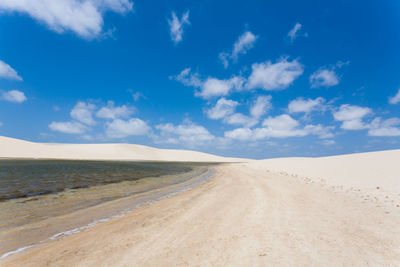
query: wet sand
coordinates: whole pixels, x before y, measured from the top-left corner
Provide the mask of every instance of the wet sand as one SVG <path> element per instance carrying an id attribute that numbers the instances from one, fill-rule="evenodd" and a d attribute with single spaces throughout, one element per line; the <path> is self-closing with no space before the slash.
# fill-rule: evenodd
<path id="1" fill-rule="evenodd" d="M 22 248 L 38 245 L 53 240 L 58 240 L 70 234 L 76 233 L 94 225 L 123 215 L 140 206 L 149 204 L 159 199 L 187 190 L 209 178 L 213 171 L 212 167 L 204 166 L 197 166 L 191 171 L 183 173 L 158 177 L 147 177 L 142 179 L 96 186 L 74 190 L 68 190 L 55 194 L 51 194 L 26 198 L 19 198 L 0 202 L 0 258 L 13 253 Z"/>

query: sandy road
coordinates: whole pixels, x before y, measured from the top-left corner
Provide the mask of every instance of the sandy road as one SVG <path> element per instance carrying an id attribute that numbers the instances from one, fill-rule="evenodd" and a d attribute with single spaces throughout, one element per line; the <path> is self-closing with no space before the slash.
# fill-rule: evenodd
<path id="1" fill-rule="evenodd" d="M 376 207 L 375 203 L 363 203 L 358 197 L 324 188 L 315 183 L 306 183 L 292 177 L 272 173 L 260 168 L 253 168 L 251 163 L 218 165 L 215 176 L 207 182 L 189 191 L 157 202 L 149 206 L 142 207 L 123 217 L 99 225 L 59 241 L 50 242 L 4 259 L 0 264 L 6 266 L 184 266 L 221 266 L 225 265 L 262 266 L 282 265 L 287 266 L 400 266 L 400 208 L 388 210 Z"/>

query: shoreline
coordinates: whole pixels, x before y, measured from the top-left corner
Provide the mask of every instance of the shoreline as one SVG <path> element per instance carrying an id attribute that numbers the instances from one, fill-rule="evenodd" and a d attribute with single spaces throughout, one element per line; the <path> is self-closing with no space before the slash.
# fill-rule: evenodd
<path id="1" fill-rule="evenodd" d="M 187 191 L 211 178 L 215 171 L 211 165 L 206 167 L 199 167 L 208 169 L 196 175 L 196 169 L 180 175 L 192 175 L 190 179 L 180 181 L 169 185 L 158 188 L 148 190 L 131 195 L 105 202 L 92 206 L 77 210 L 67 214 L 54 217 L 28 225 L 19 226 L 19 228 L 28 227 L 28 229 L 33 229 L 40 226 L 37 226 L 45 224 L 51 225 L 53 221 L 67 220 L 73 225 L 73 220 L 82 215 L 87 217 L 89 212 L 93 217 L 97 218 L 82 225 L 72 228 L 53 234 L 35 242 L 22 246 L 6 252 L 1 253 L 0 258 L 0 262 L 7 257 L 48 242 L 60 240 L 72 234 L 75 234 L 99 224 L 121 217 L 138 208 L 144 206 L 149 205 L 164 198 L 167 198 L 183 192 Z M 111 210 L 117 209 L 119 210 L 116 214 L 112 214 L 106 217 L 102 217 L 104 209 Z"/>
<path id="2" fill-rule="evenodd" d="M 135 265 L 169 266 L 174 265 L 261 265 L 336 266 L 345 264 L 355 266 L 376 265 L 380 266 L 400 264 L 400 230 L 397 223 L 400 219 L 400 209 L 389 203 L 385 207 L 386 198 L 375 200 L 371 198 L 364 200 L 366 196 L 326 186 L 313 179 L 307 180 L 287 174 L 271 172 L 262 162 L 254 163 L 224 164 L 215 167 L 213 178 L 190 190 L 155 202 L 151 205 L 142 206 L 123 216 L 100 224 L 55 242 L 48 242 L 8 257 L 0 261 L 1 266 L 85 266 L 112 265 L 116 266 Z M 394 201 L 400 202 L 399 196 Z"/>

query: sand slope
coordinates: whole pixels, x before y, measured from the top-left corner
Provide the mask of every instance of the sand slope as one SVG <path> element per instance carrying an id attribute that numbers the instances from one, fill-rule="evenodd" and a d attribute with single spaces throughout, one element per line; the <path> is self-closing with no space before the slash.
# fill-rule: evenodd
<path id="1" fill-rule="evenodd" d="M 227 158 L 199 152 L 186 150 L 181 150 L 159 149 L 146 146 L 129 144 L 63 144 L 41 143 L 36 143 L 0 136 L 0 158 L 25 158 L 48 159 L 68 159 L 91 160 L 141 160 L 164 161 L 184 161 L 207 162 L 213 161 L 216 162 L 234 162 L 245 161 L 245 159 Z"/>
<path id="2" fill-rule="evenodd" d="M 383 151 L 353 154 L 318 158 L 283 158 L 263 160 L 254 162 L 252 166 L 272 170 L 278 172 L 285 172 L 289 174 L 295 174 L 299 176 L 306 177 L 321 182 L 321 178 L 325 182 L 332 185 L 340 185 L 345 187 L 349 187 L 369 189 L 375 189 L 378 187 L 389 190 L 400 192 L 400 150 L 391 150 L 387 151 Z"/>

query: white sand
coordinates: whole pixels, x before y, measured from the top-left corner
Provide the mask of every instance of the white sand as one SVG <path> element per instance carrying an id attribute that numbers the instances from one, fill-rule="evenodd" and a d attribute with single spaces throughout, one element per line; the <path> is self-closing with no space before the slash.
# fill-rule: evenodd
<path id="1" fill-rule="evenodd" d="M 46 143 L 36 143 L 0 136 L 0 158 L 24 158 L 47 159 L 67 159 L 90 160 L 138 160 L 169 161 L 216 162 L 237 162 L 242 161 L 245 159 L 227 158 L 194 151 L 184 150 L 160 149 L 150 147 L 141 145 L 123 144 L 68 144 Z"/>
<path id="2" fill-rule="evenodd" d="M 216 167 L 216 174 L 207 182 L 191 190 L 137 209 L 123 217 L 104 223 L 59 241 L 45 243 L 0 261 L 0 265 L 11 266 L 204 266 L 400 266 L 400 150 L 388 151 L 312 159 L 300 158 L 278 159 L 226 164 Z M 6 157 L 9 153 L 1 152 Z"/>

